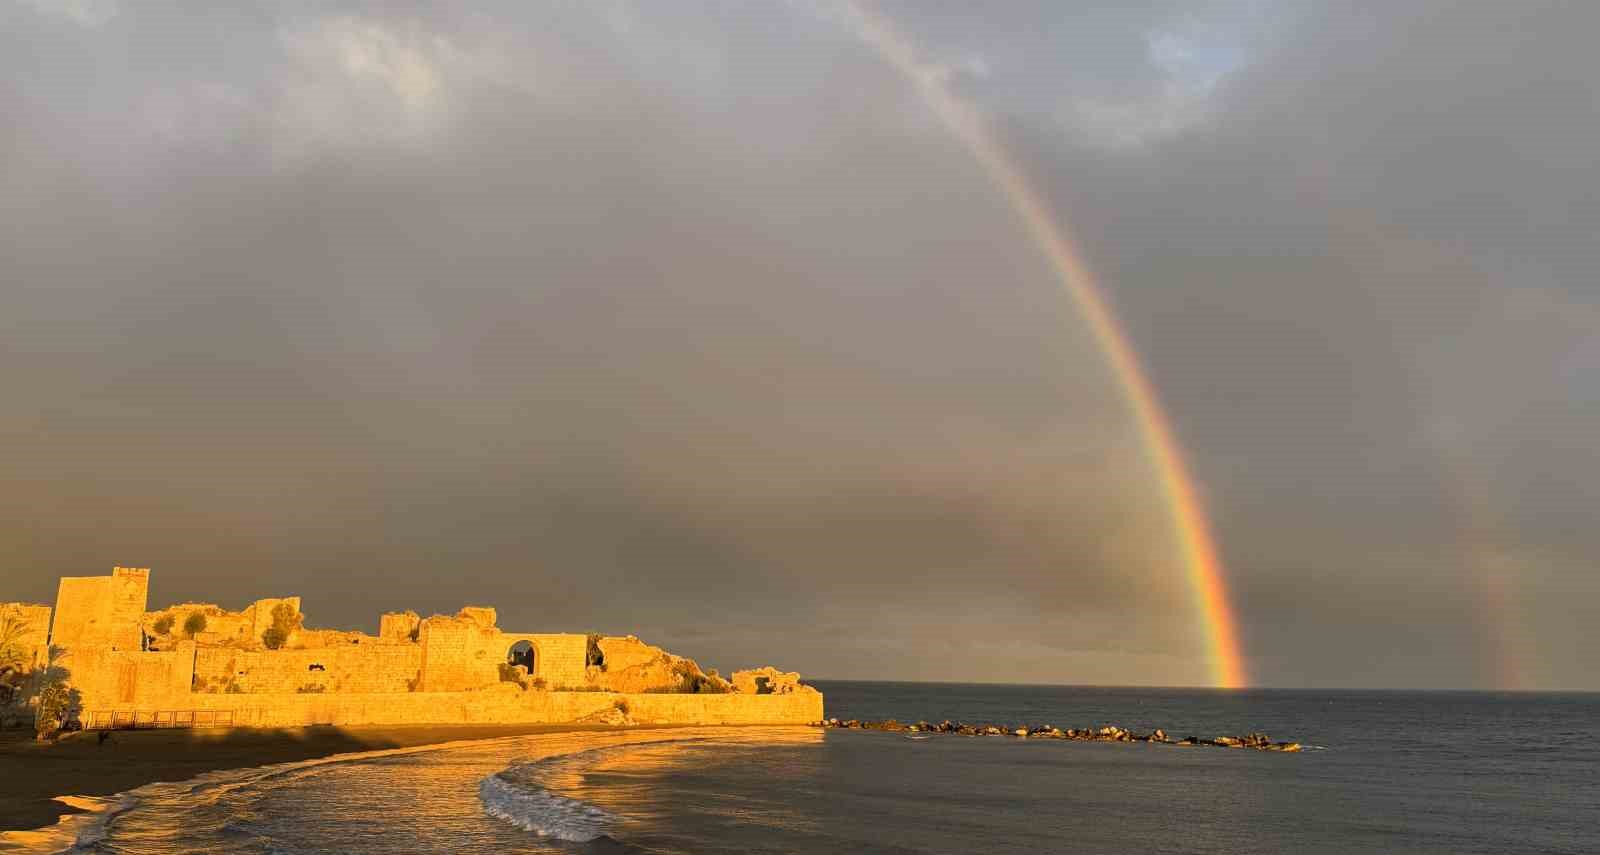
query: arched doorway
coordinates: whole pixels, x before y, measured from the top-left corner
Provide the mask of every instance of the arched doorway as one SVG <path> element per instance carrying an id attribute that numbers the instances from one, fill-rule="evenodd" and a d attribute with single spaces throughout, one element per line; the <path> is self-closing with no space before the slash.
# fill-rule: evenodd
<path id="1" fill-rule="evenodd" d="M 526 639 L 515 642 L 509 649 L 507 655 L 507 664 L 511 666 L 522 665 L 530 676 L 535 675 L 536 656 L 535 647 Z"/>

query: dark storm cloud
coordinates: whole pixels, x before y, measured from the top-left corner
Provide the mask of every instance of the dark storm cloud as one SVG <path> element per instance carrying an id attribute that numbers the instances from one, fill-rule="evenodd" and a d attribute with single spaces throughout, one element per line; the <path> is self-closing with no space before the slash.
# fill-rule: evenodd
<path id="1" fill-rule="evenodd" d="M 42 0 L 0 9 L 1 430 L 8 596 L 49 600 L 55 576 L 150 564 L 158 601 L 302 593 L 315 623 L 370 625 L 379 609 L 495 603 L 506 625 L 636 632 L 727 668 L 763 660 L 831 676 L 1204 683 L 1199 639 L 1159 493 L 1101 358 L 1002 199 L 895 72 L 828 9 L 604 4 L 443 12 L 428 4 L 189 9 Z M 1000 130 L 1077 230 L 1167 399 L 1213 507 L 1261 679 L 1276 684 L 1489 685 L 1505 678 L 1489 619 L 1523 622 L 1540 684 L 1585 685 L 1577 598 L 1593 599 L 1591 532 L 1596 344 L 1588 242 L 1596 224 L 1594 92 L 1574 9 L 1516 15 L 1448 6 L 1384 17 L 1245 3 L 1151 4 L 1104 9 L 882 7 Z M 1484 590 L 1515 591 L 1491 616 Z"/>

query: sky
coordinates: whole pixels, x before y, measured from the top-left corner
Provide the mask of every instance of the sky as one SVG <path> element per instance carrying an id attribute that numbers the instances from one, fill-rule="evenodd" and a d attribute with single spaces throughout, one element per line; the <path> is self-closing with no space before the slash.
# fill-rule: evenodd
<path id="1" fill-rule="evenodd" d="M 1259 686 L 1600 689 L 1600 571 L 1600 266 L 1600 74 L 1591 55 L 1600 6 L 1580 3 L 1017 2 L 739 3 L 214 3 L 0 0 L 0 600 L 52 601 L 57 577 L 152 567 L 151 605 L 301 594 L 310 625 L 375 629 L 380 611 L 493 604 L 509 629 L 633 633 L 722 669 L 771 663 L 812 677 L 1205 686 L 1211 664 L 1169 507 L 1125 394 L 1088 326 L 993 177 L 861 23 L 879 19 L 913 49 L 918 70 L 979 122 L 1076 242 L 1164 404 L 1211 519 L 1252 681 Z"/>

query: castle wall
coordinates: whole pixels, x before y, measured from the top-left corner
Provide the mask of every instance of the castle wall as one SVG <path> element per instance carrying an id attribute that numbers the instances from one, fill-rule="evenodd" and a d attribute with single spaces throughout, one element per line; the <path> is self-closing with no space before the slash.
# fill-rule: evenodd
<path id="1" fill-rule="evenodd" d="M 234 726 L 265 727 L 391 725 L 567 723 L 597 718 L 624 705 L 637 724 L 714 725 L 803 725 L 823 719 L 823 695 L 816 693 L 753 696 L 732 694 L 710 695 L 630 694 L 522 691 L 507 683 L 504 689 L 468 693 L 235 695 L 197 694 L 189 696 L 182 707 L 84 707 L 83 720 L 90 726 L 114 712 L 133 713 L 142 719 L 173 711 L 223 713 Z"/>
<path id="2" fill-rule="evenodd" d="M 84 646 L 106 647 L 123 651 L 139 651 L 143 645 L 140 624 L 146 608 L 149 569 L 116 567 L 111 576 L 89 577 L 64 577 L 60 580 L 50 641 L 54 645 L 69 648 Z"/>
<path id="3" fill-rule="evenodd" d="M 259 693 L 297 693 L 303 690 L 354 693 L 406 693 L 416 687 L 421 667 L 422 650 L 419 645 L 375 643 L 300 650 L 245 651 L 222 648 L 200 650 L 196 658 L 194 674 L 200 691 Z"/>
<path id="4" fill-rule="evenodd" d="M 265 632 L 272 626 L 273 618 L 272 612 L 279 604 L 287 604 L 292 608 L 295 614 L 300 614 L 301 604 L 301 598 L 297 596 L 279 598 L 266 598 L 255 601 L 245 612 L 251 619 L 251 632 L 255 640 L 260 640 Z"/>
<path id="5" fill-rule="evenodd" d="M 84 708 L 103 706 L 138 706 L 150 704 L 167 704 L 188 697 L 196 653 L 195 643 L 186 641 L 179 644 L 176 650 L 157 652 L 138 652 L 79 646 L 68 649 L 57 664 L 67 672 L 70 687 L 79 694 L 78 702 Z"/>
<path id="6" fill-rule="evenodd" d="M 184 626 L 190 615 L 198 612 L 206 617 L 206 627 L 200 640 L 207 643 L 252 646 L 260 644 L 263 634 L 272 624 L 272 609 L 280 603 L 287 603 L 298 615 L 300 607 L 300 597 L 258 599 L 242 611 L 232 612 L 216 604 L 206 603 L 183 603 L 144 613 L 141 620 L 143 632 L 165 647 L 169 641 L 184 638 Z M 164 618 L 171 618 L 171 623 L 166 634 L 157 631 L 156 626 Z"/>
<path id="7" fill-rule="evenodd" d="M 535 665 L 532 677 L 542 679 L 552 689 L 583 687 L 587 685 L 585 670 L 588 636 L 580 634 L 507 633 L 483 622 L 493 619 L 492 613 L 486 618 L 478 614 L 454 617 L 433 616 L 420 624 L 419 643 L 422 650 L 421 691 L 459 691 L 483 688 L 501 682 L 499 666 L 507 661 L 511 646 L 526 639 L 535 649 Z"/>
<path id="8" fill-rule="evenodd" d="M 204 640 L 214 643 L 249 643 L 252 621 L 248 613 L 230 612 L 216 604 L 191 602 L 178 604 L 154 611 L 147 611 L 142 618 L 142 628 L 145 634 L 162 641 L 185 639 L 184 625 L 192 614 L 199 613 L 205 616 Z M 157 624 L 162 622 L 163 618 L 171 618 L 171 624 L 166 634 L 157 631 Z"/>
<path id="9" fill-rule="evenodd" d="M 797 724 L 822 718 L 822 696 L 813 691 L 771 694 L 623 694 L 598 690 L 587 663 L 589 637 L 582 634 L 508 633 L 496 628 L 493 608 L 468 606 L 454 616 L 435 616 L 419 623 L 413 613 L 384 615 L 380 638 L 335 630 L 299 630 L 292 636 L 308 643 L 280 650 L 259 649 L 255 636 L 271 626 L 271 607 L 281 602 L 298 608 L 300 599 L 260 600 L 240 614 L 197 602 L 146 614 L 148 570 L 117 567 L 109 577 L 62 578 L 56 608 L 0 603 L 0 609 L 30 621 L 29 642 L 65 648 L 56 664 L 74 695 L 73 707 L 92 725 L 160 722 L 262 726 L 393 724 L 544 723 L 617 720 L 622 712 L 636 722 L 667 724 Z M 153 639 L 147 651 L 141 626 L 169 614 L 178 626 L 195 610 L 207 614 L 207 628 L 191 640 L 169 633 Z M 512 647 L 523 640 L 535 647 L 533 683 L 502 681 L 500 672 Z M 687 662 L 630 638 L 609 648 L 619 666 L 638 658 L 667 667 Z M 638 692 L 658 686 L 639 683 L 612 687 Z M 39 637 L 43 626 L 51 628 L 48 640 Z M 408 640 L 415 625 L 419 641 Z"/>
<path id="10" fill-rule="evenodd" d="M 395 641 L 413 641 L 412 634 L 419 631 L 421 619 L 414 611 L 384 613 L 380 618 L 379 637 L 386 640 Z"/>
<path id="11" fill-rule="evenodd" d="M 375 646 L 386 643 L 381 639 L 361 632 L 332 629 L 299 629 L 290 634 L 288 644 L 294 648 L 319 649 L 340 648 L 359 645 Z"/>
<path id="12" fill-rule="evenodd" d="M 460 691 L 484 687 L 499 681 L 498 665 L 506 661 L 506 647 L 500 647 L 500 631 L 472 619 L 435 616 L 422 622 L 419 634 L 419 643 L 422 650 L 421 682 L 420 690 L 430 692 Z"/>
<path id="13" fill-rule="evenodd" d="M 501 646 L 500 661 L 505 661 L 506 651 L 519 640 L 528 640 L 535 648 L 535 670 L 531 676 L 544 680 L 551 689 L 574 688 L 585 686 L 588 682 L 585 671 L 587 651 L 587 636 L 583 634 L 526 634 L 502 633 L 499 642 Z"/>

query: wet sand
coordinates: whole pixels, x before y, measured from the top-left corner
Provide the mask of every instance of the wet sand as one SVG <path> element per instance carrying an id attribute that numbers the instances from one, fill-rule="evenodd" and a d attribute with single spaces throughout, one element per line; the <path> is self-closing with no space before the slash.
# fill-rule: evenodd
<path id="1" fill-rule="evenodd" d="M 351 752 L 408 747 L 455 741 L 580 730 L 612 730 L 617 728 L 601 725 L 548 724 L 509 726 L 315 727 L 284 729 L 220 729 L 113 731 L 103 743 L 96 732 L 73 733 L 54 744 L 39 743 L 25 730 L 0 731 L 0 831 L 24 830 L 56 825 L 59 817 L 80 811 L 53 798 L 57 796 L 107 796 L 157 781 L 182 781 L 204 772 L 310 759 Z"/>

